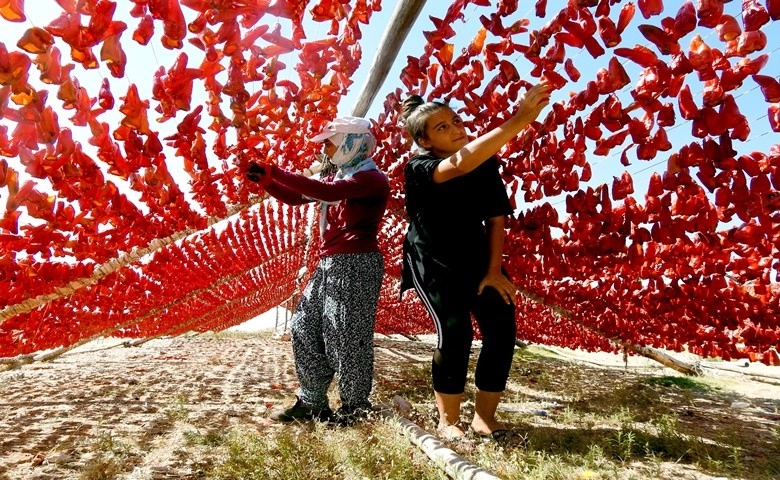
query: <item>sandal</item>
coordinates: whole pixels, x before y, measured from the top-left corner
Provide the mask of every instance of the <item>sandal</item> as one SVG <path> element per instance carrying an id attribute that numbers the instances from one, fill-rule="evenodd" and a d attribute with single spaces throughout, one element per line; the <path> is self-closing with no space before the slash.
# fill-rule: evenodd
<path id="1" fill-rule="evenodd" d="M 508 447 L 525 446 L 526 442 L 526 437 L 516 430 L 508 429 L 497 429 L 488 434 L 484 434 L 478 433 L 472 430 L 472 432 L 480 438 L 489 439 L 502 446 Z"/>

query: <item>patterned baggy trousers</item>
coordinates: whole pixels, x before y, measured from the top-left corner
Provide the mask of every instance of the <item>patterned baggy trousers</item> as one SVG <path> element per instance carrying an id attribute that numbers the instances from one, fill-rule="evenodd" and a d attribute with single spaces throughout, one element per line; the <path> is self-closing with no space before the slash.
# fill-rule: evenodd
<path id="1" fill-rule="evenodd" d="M 374 355 L 373 342 L 376 309 L 384 268 L 383 256 L 378 252 L 334 255 L 322 258 L 312 276 L 293 315 L 291 322 L 292 343 L 297 375 L 300 385 L 298 396 L 308 405 L 319 408 L 328 407 L 327 391 L 335 375 L 338 379 L 339 392 L 342 405 L 357 408 L 370 408 L 369 396 L 372 388 Z"/>

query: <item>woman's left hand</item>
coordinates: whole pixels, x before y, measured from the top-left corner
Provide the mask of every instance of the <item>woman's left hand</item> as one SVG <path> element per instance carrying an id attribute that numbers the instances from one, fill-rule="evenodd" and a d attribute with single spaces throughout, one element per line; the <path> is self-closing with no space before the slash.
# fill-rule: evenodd
<path id="1" fill-rule="evenodd" d="M 500 272 L 489 272 L 482 280 L 479 285 L 478 294 L 482 294 L 485 287 L 491 287 L 495 289 L 507 304 L 515 304 L 517 291 L 517 287 L 505 276 Z"/>
<path id="2" fill-rule="evenodd" d="M 246 172 L 246 176 L 248 180 L 258 183 L 262 186 L 267 186 L 271 181 L 272 165 L 264 162 L 251 162 Z"/>

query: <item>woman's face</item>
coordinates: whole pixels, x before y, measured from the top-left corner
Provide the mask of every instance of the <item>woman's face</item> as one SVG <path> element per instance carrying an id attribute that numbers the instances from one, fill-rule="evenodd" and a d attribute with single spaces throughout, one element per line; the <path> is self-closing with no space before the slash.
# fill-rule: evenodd
<path id="1" fill-rule="evenodd" d="M 333 158 L 337 150 L 338 146 L 333 143 L 330 139 L 326 139 L 323 143 L 323 151 L 329 158 Z"/>
<path id="2" fill-rule="evenodd" d="M 418 144 L 440 158 L 445 158 L 454 154 L 469 142 L 469 139 L 463 122 L 458 114 L 448 107 L 442 107 L 431 114 L 426 123 L 425 132 L 425 137 L 418 139 Z"/>

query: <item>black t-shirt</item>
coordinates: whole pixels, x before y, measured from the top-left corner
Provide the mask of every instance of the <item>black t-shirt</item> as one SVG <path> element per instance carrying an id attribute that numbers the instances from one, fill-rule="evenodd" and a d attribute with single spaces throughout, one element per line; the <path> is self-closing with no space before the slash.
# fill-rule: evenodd
<path id="1" fill-rule="evenodd" d="M 487 236 L 484 221 L 490 218 L 509 215 L 512 211 L 504 184 L 499 174 L 497 157 L 492 157 L 469 173 L 438 184 L 433 181 L 433 171 L 442 160 L 428 153 L 411 157 L 405 168 L 405 182 L 406 209 L 410 223 L 405 239 L 404 272 L 403 290 L 411 287 L 409 272 L 410 253 L 422 277 L 452 275 L 452 280 L 479 281 L 485 273 L 489 255 Z"/>

